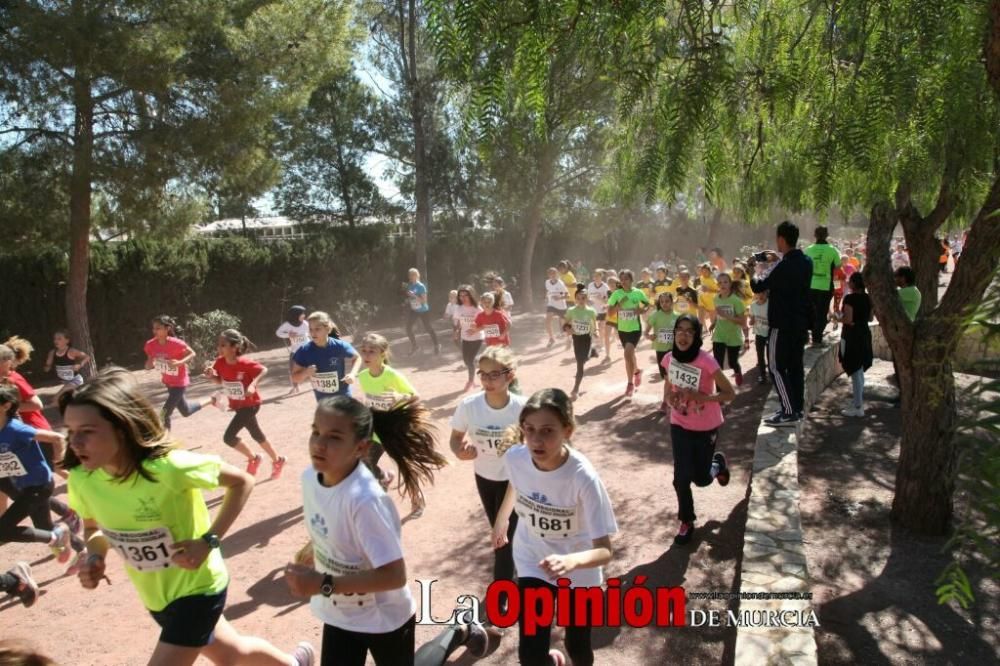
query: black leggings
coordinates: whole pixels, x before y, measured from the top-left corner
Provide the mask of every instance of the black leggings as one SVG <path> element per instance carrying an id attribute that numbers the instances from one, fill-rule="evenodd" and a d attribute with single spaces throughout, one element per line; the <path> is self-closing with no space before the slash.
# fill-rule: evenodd
<path id="1" fill-rule="evenodd" d="M 755 335 L 755 348 L 757 359 L 757 367 L 762 377 L 765 376 L 767 372 L 767 359 L 768 337 Z"/>
<path id="2" fill-rule="evenodd" d="M 463 360 L 466 366 L 468 373 L 468 381 L 473 381 L 475 370 L 475 359 L 482 345 L 483 340 L 462 340 L 461 345 Z"/>
<path id="3" fill-rule="evenodd" d="M 495 524 L 502 502 L 507 490 L 509 482 L 489 480 L 475 474 L 475 481 L 482 505 L 486 513 L 491 527 Z M 512 549 L 512 545 L 517 524 L 517 513 L 512 511 L 509 519 L 508 542 L 504 547 L 494 550 L 493 580 L 514 580 L 515 575 Z"/>
<path id="4" fill-rule="evenodd" d="M 197 412 L 201 409 L 201 404 L 197 402 L 188 402 L 186 398 L 186 387 L 167 387 L 168 396 L 162 410 L 162 419 L 165 427 L 169 429 L 171 425 L 171 416 L 175 408 L 185 418 L 190 416 Z"/>
<path id="5" fill-rule="evenodd" d="M 53 526 L 49 505 L 49 500 L 55 486 L 51 480 L 46 484 L 18 489 L 8 479 L 4 479 L 0 489 L 13 500 L 5 512 L 0 517 L 0 542 L 47 543 L 51 541 Z M 19 526 L 20 521 L 30 516 L 34 528 Z"/>
<path id="6" fill-rule="evenodd" d="M 661 378 L 666 378 L 666 368 L 663 367 L 662 362 L 666 355 L 671 352 L 667 351 L 656 351 L 655 354 L 656 355 L 658 371 Z"/>
<path id="7" fill-rule="evenodd" d="M 519 618 L 519 638 L 518 655 L 521 666 L 549 666 L 553 663 L 549 655 L 551 640 L 551 626 L 537 626 L 534 636 L 527 636 L 524 631 L 525 612 L 523 608 Z M 567 626 L 565 630 L 565 646 L 571 663 L 575 666 L 592 666 L 594 662 L 594 654 L 591 642 L 591 626 Z M 528 577 L 517 580 L 522 600 L 525 596 L 524 591 L 529 588 L 549 588 L 554 598 L 558 587 L 540 579 Z M 536 613 L 540 615 L 543 609 L 540 604 L 536 608 Z"/>
<path id="8" fill-rule="evenodd" d="M 436 334 L 431 323 L 431 311 L 419 312 L 409 309 L 406 326 L 406 332 L 412 347 L 416 347 L 416 340 L 413 331 L 415 322 L 419 319 L 425 331 L 428 333 L 435 348 L 439 345 Z"/>
<path id="9" fill-rule="evenodd" d="M 713 355 L 720 368 L 724 368 L 724 360 L 727 355 L 728 357 L 729 366 L 737 376 L 742 375 L 739 359 L 741 348 L 737 346 L 728 346 L 723 343 L 713 343 Z"/>
<path id="10" fill-rule="evenodd" d="M 346 630 L 324 623 L 320 666 L 364 666 L 369 650 L 377 666 L 412 666 L 414 662 L 415 638 L 415 615 L 397 629 L 384 633 L 368 633 Z"/>
<path id="11" fill-rule="evenodd" d="M 255 406 L 237 409 L 223 436 L 223 440 L 225 444 L 231 447 L 235 446 L 239 440 L 238 436 L 240 431 L 245 428 L 253 439 L 258 443 L 266 441 L 266 437 L 258 424 L 256 416 L 260 408 L 260 404 Z"/>
<path id="12" fill-rule="evenodd" d="M 590 334 L 584 335 L 572 335 L 573 345 L 576 363 L 576 374 L 575 379 L 574 392 L 579 390 L 584 372 L 584 365 L 589 359 L 592 342 L 592 338 Z"/>
<path id="13" fill-rule="evenodd" d="M 711 468 L 717 437 L 717 430 L 705 431 L 694 431 L 672 424 L 670 427 L 674 469 L 673 484 L 677 495 L 679 521 L 692 522 L 696 521 L 691 483 L 704 488 L 712 483 Z"/>

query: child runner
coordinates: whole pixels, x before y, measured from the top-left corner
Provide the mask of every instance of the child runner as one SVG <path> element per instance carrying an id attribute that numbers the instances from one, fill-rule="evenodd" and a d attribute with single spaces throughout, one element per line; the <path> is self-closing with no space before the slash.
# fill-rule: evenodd
<path id="1" fill-rule="evenodd" d="M 547 278 L 545 282 L 546 296 L 546 313 L 545 326 L 548 337 L 548 347 L 553 346 L 555 340 L 551 323 L 556 322 L 556 327 L 561 326 L 567 307 L 568 290 L 565 283 L 560 278 L 559 273 L 556 268 L 550 267 L 547 271 Z"/>
<path id="2" fill-rule="evenodd" d="M 768 312 L 768 292 L 764 290 L 755 294 L 755 297 L 750 309 L 750 323 L 754 331 L 758 375 L 757 384 L 765 384 L 768 380 L 767 354 L 769 333 Z"/>
<path id="3" fill-rule="evenodd" d="M 430 320 L 430 311 L 426 287 L 420 280 L 420 274 L 418 269 L 412 267 L 408 272 L 408 282 L 404 287 L 406 291 L 408 305 L 406 331 L 411 345 L 410 354 L 414 354 L 419 349 L 413 331 L 415 322 L 419 319 L 424 329 L 428 334 L 433 345 L 435 354 L 440 354 L 440 347 L 437 337 Z"/>
<path id="4" fill-rule="evenodd" d="M 292 379 L 294 365 L 293 356 L 298 350 L 309 338 L 309 325 L 306 320 L 306 307 L 299 305 L 290 307 L 285 320 L 276 331 L 276 336 L 286 341 L 289 358 L 288 362 L 290 387 L 288 395 L 298 394 L 299 390 L 298 383 Z"/>
<path id="5" fill-rule="evenodd" d="M 719 290 L 714 299 L 714 305 L 709 315 L 712 322 L 713 355 L 721 368 L 727 356 L 730 368 L 734 371 L 736 387 L 743 385 L 743 377 L 739 359 L 745 341 L 743 328 L 746 324 L 745 308 L 741 296 L 733 292 L 733 284 L 731 276 L 727 273 L 720 273 L 717 280 Z"/>
<path id="6" fill-rule="evenodd" d="M 389 410 L 402 399 L 410 397 L 418 398 L 416 391 L 404 375 L 389 365 L 390 356 L 388 339 L 376 333 L 369 333 L 362 338 L 358 348 L 365 368 L 358 374 L 358 383 L 365 396 L 365 403 L 371 410 L 380 412 Z M 385 450 L 377 436 L 373 434 L 369 457 L 367 461 L 371 471 L 384 489 L 387 491 L 396 475 L 390 471 L 384 471 L 377 465 Z M 423 497 L 413 497 L 411 501 L 411 515 L 417 517 L 423 512 Z"/>
<path id="7" fill-rule="evenodd" d="M 505 287 L 505 283 L 502 277 L 498 276 L 493 278 L 494 293 L 494 306 L 498 309 L 503 311 L 509 315 L 511 314 L 514 303 L 512 295 Z"/>
<path id="8" fill-rule="evenodd" d="M 37 429 L 22 422 L 16 415 L 21 398 L 15 386 L 1 385 L 0 390 L 0 490 L 13 501 L 0 516 L 0 543 L 15 542 L 48 544 L 61 563 L 67 563 L 72 555 L 71 546 L 78 553 L 82 551 L 84 544 L 78 537 L 74 537 L 72 528 L 66 522 L 54 527 L 51 517 L 49 501 L 54 489 L 53 474 L 38 442 L 48 442 L 52 447 L 55 464 L 62 463 L 65 450 L 65 438 L 56 432 Z M 79 555 L 67 573 L 77 573 L 80 559 Z M 18 526 L 25 517 L 30 517 L 34 527 Z"/>
<path id="9" fill-rule="evenodd" d="M 596 350 L 599 354 L 602 348 L 609 349 L 609 327 L 604 324 L 607 314 L 607 302 L 610 291 L 608 284 L 604 282 L 605 274 L 604 269 L 598 268 L 593 271 L 593 281 L 587 286 L 587 295 L 589 304 L 595 311 L 599 329 L 596 336 Z"/>
<path id="10" fill-rule="evenodd" d="M 569 444 L 575 426 L 572 403 L 564 392 L 558 389 L 544 389 L 531 396 L 518 418 L 519 425 L 506 439 L 519 442 L 506 451 L 501 461 L 511 480 L 494 525 L 492 537 L 495 548 L 510 547 L 509 521 L 515 520 L 511 510 L 516 510 L 517 526 L 512 542 L 522 599 L 527 589 L 547 588 L 555 596 L 557 579 L 569 578 L 571 588 L 595 588 L 603 584 L 603 568 L 612 559 L 611 536 L 618 530 L 610 500 L 601 479 L 588 459 Z M 542 625 L 532 637 L 525 633 L 523 611 L 519 617 L 519 656 L 521 664 L 566 664 L 565 658 L 559 650 L 550 650 L 551 627 Z M 589 666 L 594 663 L 590 625 L 575 622 L 565 630 L 565 643 L 569 658 L 574 666 Z"/>
<path id="11" fill-rule="evenodd" d="M 11 596 L 16 596 L 25 607 L 31 607 L 37 599 L 39 592 L 39 586 L 32 576 L 29 562 L 20 561 L 0 576 L 0 590 Z"/>
<path id="12" fill-rule="evenodd" d="M 707 263 L 702 263 L 699 267 L 699 288 L 697 304 L 698 306 L 698 314 L 703 323 L 703 328 L 711 324 L 714 307 L 714 300 L 715 296 L 718 292 L 718 284 L 712 270 L 711 264 Z"/>
<path id="13" fill-rule="evenodd" d="M 447 463 L 435 449 L 435 430 L 426 409 L 412 397 L 386 411 L 373 411 L 350 397 L 340 396 L 319 402 L 315 413 L 308 445 L 312 466 L 302 473 L 303 508 L 310 539 L 297 557 L 298 562 L 285 567 L 285 578 L 294 596 L 309 597 L 313 614 L 323 622 L 322 661 L 323 665 L 364 666 L 369 650 L 376 665 L 401 666 L 414 663 L 415 603 L 410 593 L 401 540 L 401 522 L 394 505 L 364 463 L 374 434 L 378 435 L 387 453 L 397 463 L 405 490 L 412 497 L 421 496 L 420 483 L 433 481 L 433 472 Z"/>
<path id="14" fill-rule="evenodd" d="M 527 398 L 511 392 L 510 387 L 516 379 L 516 359 L 508 347 L 491 347 L 479 358 L 479 374 L 483 387 L 483 391 L 462 399 L 451 420 L 450 448 L 459 460 L 472 460 L 474 464 L 475 480 L 480 499 L 490 525 L 494 524 L 508 485 L 508 477 L 500 456 L 499 445 L 506 429 L 515 423 Z M 494 550 L 493 580 L 514 580 L 514 565 L 510 545 Z M 513 536 L 517 521 L 515 516 L 510 526 L 510 535 Z"/>
<path id="15" fill-rule="evenodd" d="M 299 382 L 310 379 L 317 401 L 335 395 L 350 395 L 350 386 L 354 381 L 362 365 L 361 360 L 356 351 L 350 344 L 341 340 L 339 330 L 325 311 L 315 311 L 308 318 L 310 340 L 302 345 L 293 356 L 292 381 Z M 352 361 L 352 367 L 349 373 L 345 370 L 348 361 Z"/>
<path id="16" fill-rule="evenodd" d="M 453 316 L 454 336 L 456 341 L 461 341 L 462 356 L 468 375 L 464 391 L 468 391 L 474 387 L 475 360 L 483 341 L 483 333 L 476 328 L 476 319 L 481 311 L 476 302 L 476 295 L 471 285 L 461 285 L 458 290 L 457 303 Z"/>
<path id="17" fill-rule="evenodd" d="M 613 308 L 607 308 L 603 335 L 605 344 L 605 362 L 610 362 L 611 356 L 611 335 L 617 336 L 618 328 L 617 309 Z M 620 284 L 616 275 L 612 275 L 607 278 L 607 285 L 609 293 L 613 293 L 618 290 Z"/>
<path id="18" fill-rule="evenodd" d="M 449 322 L 453 320 L 455 310 L 458 306 L 458 290 L 451 290 L 448 297 L 448 301 L 444 311 L 444 318 L 448 320 Z"/>
<path id="19" fill-rule="evenodd" d="M 177 449 L 156 413 L 125 370 L 111 367 L 61 399 L 60 406 L 70 441 L 65 464 L 70 470 L 69 501 L 84 519 L 88 557 L 78 576 L 84 589 L 95 589 L 104 577 L 108 551 L 119 553 L 140 599 L 162 630 L 148 663 L 157 666 L 181 666 L 193 664 L 200 654 L 217 664 L 245 663 L 302 666 L 312 665 L 315 650 L 307 643 L 300 643 L 293 654 L 283 653 L 262 639 L 240 635 L 222 615 L 229 579 L 220 549 L 220 541 L 235 521 L 253 489 L 253 478 L 216 457 Z M 226 492 L 214 521 L 210 517 L 201 492 L 223 486 Z"/>
<path id="20" fill-rule="evenodd" d="M 0 344 L 0 383 L 8 383 L 14 385 L 18 390 L 20 399 L 18 414 L 23 422 L 39 430 L 51 430 L 51 426 L 42 412 L 43 406 L 42 402 L 26 379 L 15 368 L 29 360 L 33 347 L 27 340 L 13 335 L 4 344 Z M 51 463 L 52 457 L 47 453 L 46 457 Z"/>
<path id="21" fill-rule="evenodd" d="M 572 336 L 573 345 L 576 364 L 576 372 L 574 386 L 570 399 L 575 401 L 578 397 L 584 370 L 584 365 L 588 359 L 593 357 L 591 345 L 597 326 L 597 315 L 593 308 L 587 306 L 587 291 L 581 283 L 576 290 L 574 307 L 567 310 L 565 317 L 565 327 Z"/>
<path id="22" fill-rule="evenodd" d="M 659 266 L 656 270 L 656 278 L 653 283 L 653 298 L 657 298 L 661 293 L 668 292 L 672 292 L 671 280 L 669 278 L 669 272 L 666 266 Z"/>
<path id="23" fill-rule="evenodd" d="M 482 311 L 477 314 L 474 320 L 475 331 L 482 333 L 485 337 L 485 342 L 487 347 L 496 345 L 509 346 L 510 342 L 509 336 L 510 320 L 507 314 L 503 311 L 495 308 L 495 294 L 487 292 L 480 297 L 479 303 L 482 307 Z"/>
<path id="24" fill-rule="evenodd" d="M 210 398 L 199 402 L 189 402 L 186 398 L 186 390 L 190 382 L 187 363 L 195 357 L 195 352 L 186 342 L 175 336 L 177 329 L 176 321 L 168 315 L 159 315 L 152 320 L 152 329 L 153 337 L 144 344 L 144 351 L 146 355 L 145 369 L 156 369 L 161 375 L 161 381 L 166 386 L 168 395 L 161 414 L 164 425 L 169 431 L 171 424 L 171 415 L 176 408 L 185 419 L 194 414 L 211 402 Z"/>
<path id="25" fill-rule="evenodd" d="M 54 349 L 50 350 L 45 363 L 44 371 L 49 372 L 54 369 L 56 377 L 63 385 L 52 401 L 57 402 L 59 397 L 65 392 L 83 383 L 83 378 L 78 372 L 89 363 L 89 356 L 83 352 L 72 347 L 70 343 L 70 337 L 67 330 L 59 330 L 53 336 Z"/>
<path id="26" fill-rule="evenodd" d="M 571 297 L 570 295 L 574 293 L 577 280 L 571 269 L 573 264 L 568 260 L 565 259 L 557 263 L 557 272 L 566 289 L 567 306 L 568 308 L 568 302 Z"/>
<path id="27" fill-rule="evenodd" d="M 685 267 L 681 267 L 678 273 L 678 278 L 672 285 L 672 290 L 675 296 L 675 311 L 678 315 L 696 311 L 698 296 L 698 292 L 690 285 L 690 272 Z"/>
<path id="28" fill-rule="evenodd" d="M 662 366 L 662 361 L 665 356 L 672 348 L 674 323 L 678 315 L 673 312 L 673 297 L 669 291 L 664 291 L 657 296 L 656 305 L 656 311 L 649 316 L 649 328 L 648 337 L 651 341 L 656 356 L 659 379 L 664 379 L 667 370 Z M 660 406 L 665 409 L 665 404 Z"/>
<path id="29" fill-rule="evenodd" d="M 223 392 L 234 415 L 223 436 L 224 443 L 247 457 L 246 473 L 255 476 L 262 461 L 262 455 L 252 453 L 249 447 L 238 435 L 244 428 L 270 458 L 272 465 L 271 479 L 279 479 L 287 459 L 277 454 L 258 424 L 257 417 L 261 404 L 261 397 L 257 388 L 259 383 L 267 373 L 267 368 L 256 361 L 244 356 L 250 344 L 249 340 L 235 329 L 227 329 L 221 333 L 218 339 L 218 356 L 213 365 L 206 367 L 204 375 L 210 380 L 223 386 Z"/>
<path id="30" fill-rule="evenodd" d="M 714 478 L 723 486 L 728 484 L 730 476 L 725 455 L 715 451 L 718 431 L 724 420 L 720 404 L 734 399 L 736 393 L 713 356 L 702 350 L 701 323 L 696 315 L 680 315 L 675 323 L 673 349 L 661 362 L 668 368 L 664 389 L 664 401 L 670 406 L 670 429 L 674 466 L 673 484 L 677 495 L 680 526 L 673 543 L 685 544 L 691 541 L 696 519 L 691 484 L 703 487 L 711 484 Z"/>
<path id="31" fill-rule="evenodd" d="M 863 274 L 856 271 L 850 278 L 851 293 L 844 298 L 840 317 L 843 328 L 839 356 L 841 365 L 846 375 L 850 377 L 852 385 L 852 405 L 842 411 L 846 416 L 863 417 L 865 412 L 863 400 L 864 386 L 864 373 L 873 363 L 872 339 L 869 324 L 873 317 L 870 298 L 866 292 Z"/>
<path id="32" fill-rule="evenodd" d="M 632 286 L 633 273 L 629 270 L 623 270 L 620 275 L 621 281 L 621 287 L 612 294 L 608 302 L 609 308 L 616 312 L 618 335 L 624 348 L 625 366 L 626 375 L 628 380 L 625 395 L 630 397 L 634 392 L 635 387 L 641 383 L 641 371 L 637 365 L 635 349 L 641 338 L 641 330 L 640 315 L 650 303 L 643 293 Z"/>

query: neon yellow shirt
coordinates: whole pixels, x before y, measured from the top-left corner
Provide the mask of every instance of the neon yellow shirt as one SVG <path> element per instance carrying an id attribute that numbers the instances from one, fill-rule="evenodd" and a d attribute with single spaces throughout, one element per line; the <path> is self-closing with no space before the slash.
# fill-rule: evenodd
<path id="1" fill-rule="evenodd" d="M 101 469 L 89 472 L 79 465 L 70 471 L 68 483 L 69 504 L 82 518 L 95 520 L 112 542 L 112 548 L 125 559 L 127 572 L 143 604 L 149 611 L 160 611 L 173 601 L 186 596 L 215 594 L 226 588 L 229 578 L 220 550 L 214 548 L 199 569 L 193 571 L 165 564 L 171 553 L 168 544 L 199 538 L 210 530 L 211 520 L 201 490 L 218 488 L 222 460 L 217 456 L 204 455 L 181 450 L 172 450 L 164 457 L 145 461 L 143 466 L 157 482 L 151 482 L 136 474 L 122 484 Z"/>
<path id="2" fill-rule="evenodd" d="M 367 368 L 358 373 L 358 382 L 367 399 L 368 405 L 374 409 L 390 410 L 389 396 L 392 392 L 404 395 L 413 395 L 417 392 L 403 374 L 392 367 L 384 364 L 382 370 L 378 377 L 373 377 Z"/>

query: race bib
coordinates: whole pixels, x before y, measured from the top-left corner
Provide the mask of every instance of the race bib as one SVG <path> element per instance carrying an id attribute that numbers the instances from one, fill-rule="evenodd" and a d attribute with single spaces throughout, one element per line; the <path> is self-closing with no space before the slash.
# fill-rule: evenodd
<path id="1" fill-rule="evenodd" d="M 502 441 L 503 437 L 503 430 L 491 428 L 475 428 L 472 434 L 473 442 L 481 455 L 495 457 L 499 456 L 498 448 Z"/>
<path id="2" fill-rule="evenodd" d="M 483 331 L 486 337 L 491 338 L 499 338 L 501 334 L 499 325 L 495 324 L 491 324 L 483 327 Z"/>
<path id="3" fill-rule="evenodd" d="M 419 297 L 411 295 L 409 298 L 409 305 L 412 310 L 417 311 L 421 309 L 422 305 Z"/>
<path id="4" fill-rule="evenodd" d="M 675 310 L 679 313 L 686 313 L 689 308 L 689 302 L 685 299 L 682 298 L 677 300 L 675 306 Z"/>
<path id="5" fill-rule="evenodd" d="M 296 347 L 302 344 L 306 336 L 299 335 L 294 333 L 290 333 L 288 337 L 291 346 Z"/>
<path id="6" fill-rule="evenodd" d="M 833 286 L 835 290 L 841 290 L 843 287 L 843 281 L 841 280 L 834 280 L 833 282 Z"/>
<path id="7" fill-rule="evenodd" d="M 72 366 L 68 365 L 56 365 L 55 368 L 57 377 L 63 381 L 72 381 L 76 374 L 76 372 Z"/>
<path id="8" fill-rule="evenodd" d="M 158 527 L 145 530 L 112 530 L 102 527 L 101 531 L 111 544 L 122 556 L 128 566 L 139 571 L 151 571 L 162 570 L 171 566 L 171 555 L 170 546 L 174 543 L 169 530 L 165 527 Z"/>
<path id="9" fill-rule="evenodd" d="M 658 343 L 672 345 L 674 332 L 672 328 L 668 328 L 664 329 L 659 329 L 657 332 L 656 339 Z"/>
<path id="10" fill-rule="evenodd" d="M 519 523 L 524 525 L 537 536 L 543 539 L 564 539 L 574 537 L 579 533 L 579 523 L 576 507 L 561 507 L 544 504 L 535 501 L 518 493 L 515 509 L 519 517 Z"/>
<path id="11" fill-rule="evenodd" d="M 245 399 L 246 395 L 244 385 L 238 381 L 224 381 L 222 384 L 224 392 L 227 398 L 240 401 Z"/>
<path id="12" fill-rule="evenodd" d="M 699 390 L 702 369 L 691 365 L 682 363 L 671 357 L 671 361 L 668 368 L 668 377 L 671 384 L 684 389 Z"/>
<path id="13" fill-rule="evenodd" d="M 591 331 L 590 320 L 577 320 L 572 321 L 572 331 L 574 335 L 588 335 Z"/>
<path id="14" fill-rule="evenodd" d="M 618 320 L 621 322 L 628 322 L 637 320 L 637 310 L 629 310 L 621 309 L 618 314 Z"/>
<path id="15" fill-rule="evenodd" d="M 717 314 L 726 317 L 734 317 L 735 315 L 734 306 L 726 304 L 716 305 L 716 310 Z"/>
<path id="16" fill-rule="evenodd" d="M 179 367 L 172 367 L 167 359 L 160 357 L 155 358 L 153 363 L 154 369 L 164 375 L 173 376 L 177 376 L 179 373 Z"/>
<path id="17" fill-rule="evenodd" d="M 388 411 L 395 405 L 397 398 L 395 394 L 391 393 L 382 393 L 384 394 L 366 395 L 368 405 L 370 409 L 378 411 Z"/>
<path id="18" fill-rule="evenodd" d="M 769 327 L 768 318 L 759 316 L 755 320 L 755 327 L 759 329 L 766 329 Z"/>
<path id="19" fill-rule="evenodd" d="M 338 560 L 322 551 L 314 542 L 314 560 L 318 571 L 336 576 L 344 576 L 358 573 L 365 570 L 361 564 L 351 564 Z M 343 594 L 335 592 L 327 598 L 331 604 L 350 608 L 371 606 L 375 601 L 374 593 L 349 593 Z"/>
<path id="20" fill-rule="evenodd" d="M 0 453 L 0 478 L 27 476 L 27 471 L 24 467 L 20 459 L 11 451 Z"/>
<path id="21" fill-rule="evenodd" d="M 466 332 L 470 329 L 475 326 L 475 315 L 464 315 L 459 318 L 460 326 L 463 332 Z"/>
<path id="22" fill-rule="evenodd" d="M 339 377 L 336 371 L 331 372 L 317 373 L 311 377 L 311 384 L 313 389 L 322 393 L 336 393 L 339 389 Z"/>

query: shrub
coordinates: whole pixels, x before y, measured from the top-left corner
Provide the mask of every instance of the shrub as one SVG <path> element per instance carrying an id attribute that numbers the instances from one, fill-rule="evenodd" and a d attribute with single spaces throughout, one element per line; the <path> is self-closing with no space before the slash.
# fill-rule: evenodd
<path id="1" fill-rule="evenodd" d="M 184 331 L 186 340 L 196 353 L 194 367 L 199 369 L 216 358 L 218 337 L 221 332 L 227 329 L 239 329 L 241 322 L 240 318 L 223 310 L 213 310 L 200 315 L 193 314 L 188 317 Z"/>
<path id="2" fill-rule="evenodd" d="M 343 336 L 353 336 L 365 330 L 376 315 L 378 308 L 367 301 L 362 299 L 342 301 L 335 310 L 333 317 Z"/>

